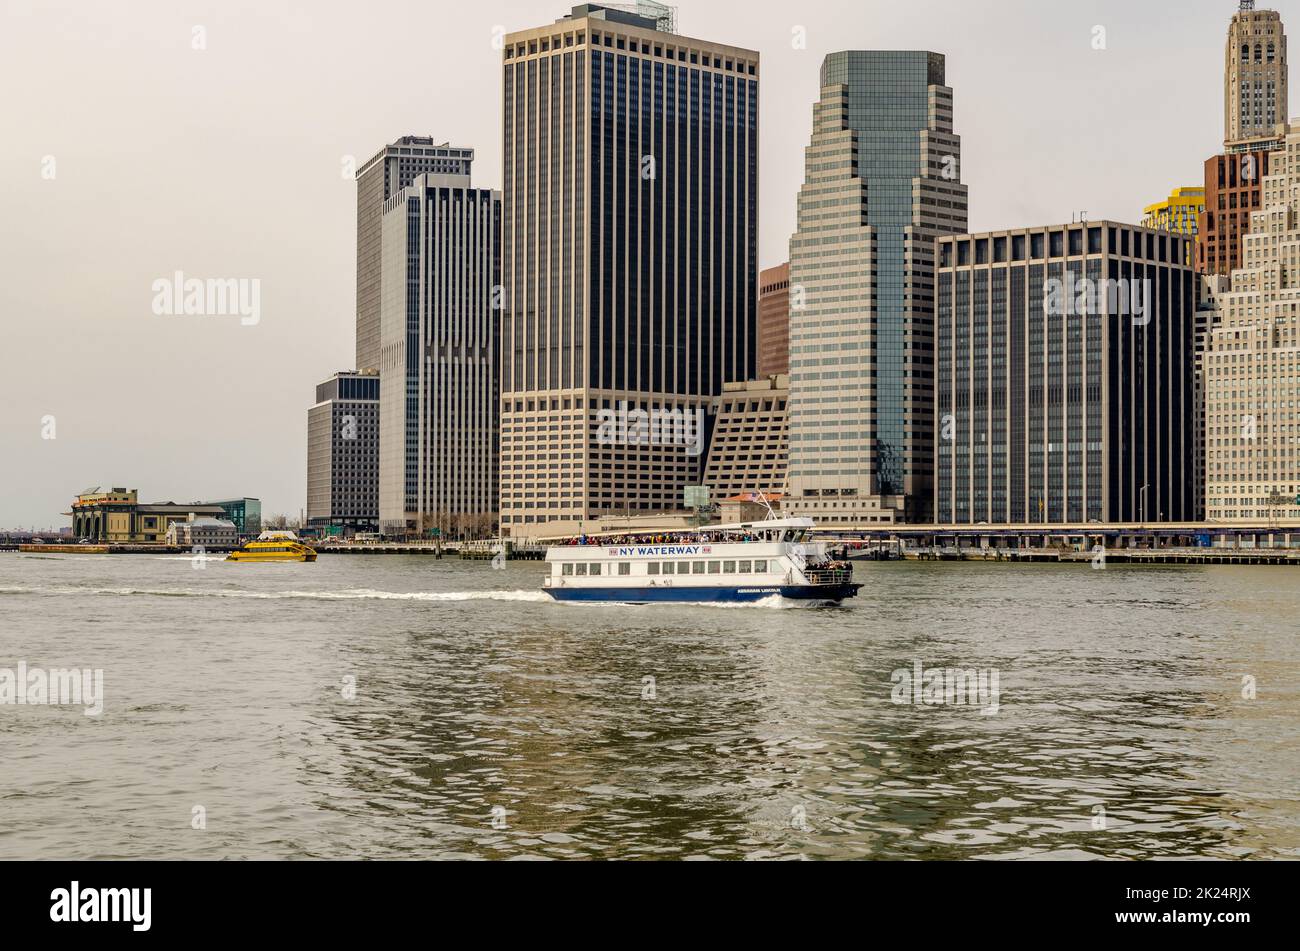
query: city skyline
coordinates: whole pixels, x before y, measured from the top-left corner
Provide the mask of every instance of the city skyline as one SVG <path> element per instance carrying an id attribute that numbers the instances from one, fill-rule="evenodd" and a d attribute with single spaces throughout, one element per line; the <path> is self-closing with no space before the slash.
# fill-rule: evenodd
<path id="1" fill-rule="evenodd" d="M 492 46 L 493 26 L 519 31 L 567 12 L 563 4 L 486 4 L 476 11 L 448 10 L 443 28 L 483 34 L 483 50 L 468 48 L 449 65 L 424 64 L 449 83 L 406 84 L 397 104 L 378 103 L 371 83 L 284 86 L 293 70 L 276 71 L 274 91 L 321 99 L 303 113 L 324 136 L 295 135 L 285 111 L 245 114 L 265 94 L 245 67 L 288 34 L 243 6 L 159 15 L 137 64 L 115 75 L 105 94 L 145 104 L 91 112 L 58 87 L 31 86 L 11 125 L 17 147 L 0 160 L 6 219 L 17 223 L 1 241 L 16 276 L 0 293 L 15 354 L 0 436 L 18 460 L 0 502 L 0 526 L 56 525 L 72 496 L 86 484 L 139 485 L 143 496 L 164 498 L 261 497 L 269 514 L 305 508 L 303 393 L 349 362 L 355 327 L 355 183 L 340 172 L 401 135 L 417 133 L 477 146 L 480 187 L 500 188 L 500 51 Z M 679 33 L 755 48 L 763 57 L 766 93 L 761 105 L 760 267 L 779 265 L 790 233 L 821 58 L 842 49 L 933 49 L 948 56 L 948 82 L 959 90 L 964 182 L 971 188 L 971 231 L 1069 219 L 1072 209 L 1135 224 L 1152 196 L 1198 180 L 1198 165 L 1220 145 L 1214 105 L 1221 93 L 1224 30 L 1233 4 L 1190 4 L 1164 34 L 1184 64 L 1190 48 L 1203 50 L 1204 72 L 1173 83 L 1161 69 L 1163 50 L 1143 44 L 1156 13 L 1104 2 L 1066 13 L 1023 4 L 1024 15 L 988 21 L 956 4 L 921 4 L 904 11 L 882 5 L 814 4 L 766 23 L 729 15 L 726 6 L 680 5 Z M 262 306 L 256 320 L 158 316 L 150 310 L 152 282 L 178 271 L 200 279 L 260 280 Z M 7 70 L 37 69 L 72 51 L 90 67 L 130 42 L 101 11 L 88 11 L 56 48 L 17 25 L 0 42 Z M 1073 83 L 1089 91 L 1076 112 L 1013 110 L 1001 106 L 997 90 L 1021 76 L 1004 65 L 1014 61 L 1026 68 L 1066 63 L 1046 107 Z M 1146 116 L 1143 150 L 1112 148 L 1143 125 L 1129 114 L 1130 82 L 1157 88 L 1167 89 L 1167 127 Z M 281 145 L 282 174 L 253 178 L 239 166 L 267 153 Z M 352 42 L 326 9 L 321 30 L 333 54 Z M 138 160 L 138 150 L 167 146 L 175 157 L 163 170 Z M 1098 133 L 1094 150 L 1076 148 L 1079 133 Z M 291 48 L 318 80 L 310 50 Z M 1097 25 L 1105 26 L 1106 50 L 1094 49 Z M 51 26 L 35 6 L 25 23 Z M 408 68 L 386 52 L 383 62 L 399 72 Z M 248 89 L 229 96 L 236 72 Z M 1005 141 L 1031 144 L 1009 155 Z M 1025 88 L 1018 104 L 1040 94 Z M 807 46 L 793 47 L 803 27 Z"/>

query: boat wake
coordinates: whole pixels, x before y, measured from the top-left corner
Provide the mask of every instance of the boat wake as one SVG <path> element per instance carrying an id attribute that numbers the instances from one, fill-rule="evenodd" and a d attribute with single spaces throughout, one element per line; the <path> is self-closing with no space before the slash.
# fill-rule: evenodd
<path id="1" fill-rule="evenodd" d="M 495 601 L 533 602 L 547 602 L 551 600 L 543 592 L 514 591 L 428 592 L 391 592 L 368 589 L 356 589 L 341 591 L 256 591 L 241 589 L 150 589 L 126 587 L 114 588 L 94 588 L 70 586 L 29 588 L 0 588 L 0 595 L 16 595 L 25 594 L 166 597 L 226 598 L 264 600 L 296 599 L 329 601 L 376 600 L 439 602 Z"/>
<path id="2" fill-rule="evenodd" d="M 657 610 L 680 608 L 724 610 L 812 610 L 828 606 L 826 602 L 794 600 L 775 595 L 753 602 L 689 602 L 647 605 L 632 605 L 616 602 L 558 602 L 541 591 L 488 590 L 453 592 L 394 592 L 371 589 L 352 589 L 337 591 L 260 591 L 244 589 L 218 589 L 184 588 L 173 589 L 118 587 L 43 586 L 39 587 L 0 587 L 0 596 L 23 595 L 246 599 L 251 600 L 394 601 L 445 603 L 488 601 L 555 604 L 567 608 Z"/>

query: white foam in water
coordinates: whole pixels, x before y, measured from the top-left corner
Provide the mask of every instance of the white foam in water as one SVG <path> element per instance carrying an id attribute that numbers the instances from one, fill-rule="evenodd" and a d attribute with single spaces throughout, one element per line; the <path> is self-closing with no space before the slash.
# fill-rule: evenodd
<path id="1" fill-rule="evenodd" d="M 355 600 L 378 600 L 436 602 L 496 601 L 558 604 L 566 608 L 612 608 L 645 607 L 657 609 L 676 607 L 709 608 L 728 610 L 796 610 L 822 607 L 819 602 L 789 600 L 779 595 L 773 595 L 756 602 L 698 602 L 645 605 L 630 605 L 618 602 L 557 602 L 541 591 L 512 591 L 490 590 L 462 592 L 392 592 L 369 589 L 353 589 L 341 591 L 276 591 L 181 589 L 166 590 L 129 588 L 85 588 L 71 586 L 36 588 L 0 588 L 0 594 L 56 594 L 173 597 L 203 597 L 264 600 L 295 599 L 340 601 Z"/>
<path id="2" fill-rule="evenodd" d="M 516 591 L 432 592 L 389 592 L 366 589 L 356 589 L 342 592 L 278 592 L 272 593 L 250 592 L 222 592 L 222 596 L 250 596 L 276 598 L 312 598 L 326 600 L 366 600 L 370 599 L 428 601 L 434 602 L 447 601 L 451 602 L 481 600 L 544 602 L 552 600 L 542 592 Z"/>
<path id="3" fill-rule="evenodd" d="M 343 591 L 273 591 L 178 589 L 170 590 L 119 588 L 48 587 L 44 588 L 0 589 L 1 594 L 54 594 L 177 597 L 204 597 L 254 599 L 376 600 L 398 600 L 440 602 L 453 602 L 482 600 L 544 602 L 552 600 L 541 592 L 517 591 L 432 592 L 390 592 L 367 589 L 355 589 Z"/>

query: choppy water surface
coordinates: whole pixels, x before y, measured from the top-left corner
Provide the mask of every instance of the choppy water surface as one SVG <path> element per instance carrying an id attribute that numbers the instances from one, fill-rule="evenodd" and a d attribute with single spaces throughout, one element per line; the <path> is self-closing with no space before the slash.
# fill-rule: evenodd
<path id="1" fill-rule="evenodd" d="M 382 556 L 325 556 L 315 565 L 253 565 L 142 556 L 0 556 L 0 666 L 103 668 L 106 709 L 95 719 L 72 707 L 0 706 L 0 858 L 232 857 L 745 858 L 1300 857 L 1300 579 L 1291 568 L 1154 568 L 890 564 L 858 566 L 864 597 L 841 609 L 555 606 L 537 592 L 542 566 Z M 927 668 L 974 668 L 998 673 L 998 708 L 892 703 L 891 673 L 919 661 Z M 1246 677 L 1254 677 L 1256 699 L 1242 697 Z"/>

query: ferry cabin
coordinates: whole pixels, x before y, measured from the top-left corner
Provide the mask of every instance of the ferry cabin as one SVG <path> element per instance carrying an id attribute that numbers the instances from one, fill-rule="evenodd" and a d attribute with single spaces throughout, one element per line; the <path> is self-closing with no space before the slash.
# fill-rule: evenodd
<path id="1" fill-rule="evenodd" d="M 702 602 L 715 601 L 756 601 L 775 596 L 811 600 L 837 601 L 854 595 L 858 587 L 851 584 L 851 569 L 830 567 L 823 544 L 806 542 L 813 524 L 808 519 L 705 528 L 695 532 L 672 533 L 666 542 L 627 541 L 627 536 L 601 536 L 584 539 L 586 544 L 553 547 L 547 554 L 550 571 L 543 589 L 557 600 L 645 603 L 660 601 Z"/>

